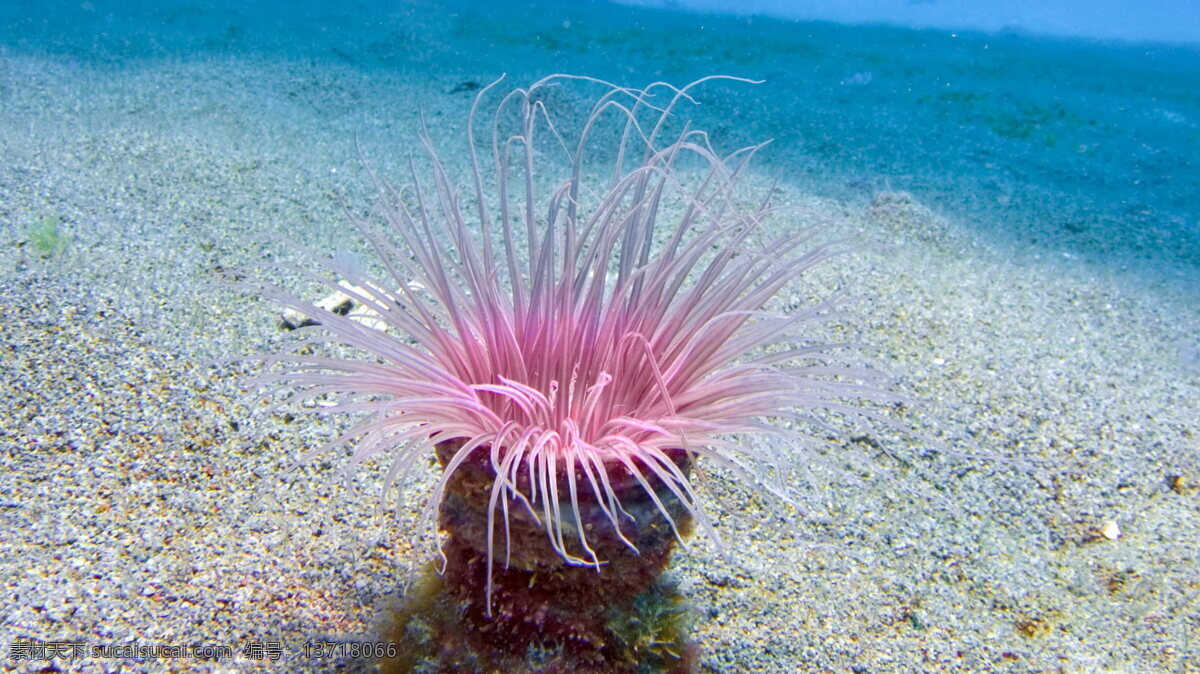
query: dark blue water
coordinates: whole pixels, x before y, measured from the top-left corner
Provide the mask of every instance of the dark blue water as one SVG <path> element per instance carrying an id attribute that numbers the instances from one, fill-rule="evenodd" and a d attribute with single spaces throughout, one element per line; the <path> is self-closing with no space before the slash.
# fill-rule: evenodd
<path id="1" fill-rule="evenodd" d="M 727 105 L 697 112 L 698 122 L 743 144 L 774 137 L 771 171 L 817 194 L 863 203 L 881 189 L 905 189 L 989 242 L 1028 251 L 1086 259 L 1121 269 L 1170 268 L 1176 275 L 1197 273 L 1200 267 L 1200 53 L 1195 46 L 1119 43 L 771 20 L 701 16 L 596 3 L 460 3 L 363 1 L 348 3 L 121 2 L 8 0 L 0 5 L 0 55 L 33 54 L 120 69 L 155 60 L 186 61 L 247 57 L 332 63 L 390 77 L 412 74 L 466 84 L 486 82 L 504 72 L 517 84 L 551 72 L 581 73 L 638 86 L 659 78 L 679 83 L 716 72 L 765 80 L 762 86 L 736 88 Z"/>

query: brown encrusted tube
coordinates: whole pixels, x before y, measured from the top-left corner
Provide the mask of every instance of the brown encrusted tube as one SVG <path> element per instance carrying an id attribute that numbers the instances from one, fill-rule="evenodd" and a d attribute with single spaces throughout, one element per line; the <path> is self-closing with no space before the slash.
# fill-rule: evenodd
<path id="1" fill-rule="evenodd" d="M 652 671 L 689 672 L 692 652 L 679 625 L 680 601 L 673 590 L 658 585 L 676 541 L 673 529 L 640 483 L 621 465 L 606 466 L 610 482 L 622 507 L 635 519 L 619 515 L 623 535 L 638 548 L 633 551 L 616 533 L 585 478 L 577 480 L 577 501 L 588 544 L 602 563 L 599 568 L 568 563 L 553 547 L 542 523 L 535 520 L 522 504 L 509 502 L 508 520 L 509 550 L 505 549 L 503 512 L 496 513 L 490 616 L 487 603 L 488 565 L 487 527 L 492 485 L 496 477 L 487 447 L 479 447 L 450 475 L 440 508 L 439 525 L 445 536 L 441 545 L 447 562 L 439 582 L 428 578 L 423 597 L 412 598 L 396 630 L 408 647 L 426 651 L 408 665 L 416 670 L 418 660 L 441 671 L 634 672 L 650 663 Z M 691 515 L 675 495 L 643 466 L 644 475 L 683 536 L 691 530 Z M 563 540 L 569 552 L 584 559 L 572 513 L 563 517 Z M 639 634 L 650 628 L 646 622 L 666 618 L 665 634 L 641 640 L 628 636 L 629 627 Z M 450 441 L 436 447 L 443 469 L 462 444 Z M 690 472 L 691 456 L 681 450 L 667 453 L 685 475 Z M 560 508 L 571 508 L 564 475 L 558 477 Z M 653 616 L 639 615 L 647 611 L 647 596 L 657 602 Z M 432 648 L 421 648 L 413 634 L 422 635 Z M 517 476 L 519 484 L 529 476 Z M 414 631 L 413 620 L 422 626 Z"/>

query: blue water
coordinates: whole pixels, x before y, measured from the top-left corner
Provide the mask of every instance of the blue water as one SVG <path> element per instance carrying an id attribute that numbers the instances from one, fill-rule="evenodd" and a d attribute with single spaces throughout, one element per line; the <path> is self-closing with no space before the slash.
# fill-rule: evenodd
<path id="1" fill-rule="evenodd" d="M 1200 266 L 1200 48 L 1196 46 L 1049 38 L 1007 33 L 994 34 L 689 14 L 602 3 L 459 3 L 358 1 L 336 10 L 330 3 L 138 2 L 8 0 L 0 6 L 0 55 L 34 54 L 121 71 L 147 62 L 242 58 L 330 63 L 380 77 L 435 76 L 450 82 L 485 82 L 504 72 L 517 84 L 554 71 L 587 74 L 634 86 L 660 78 L 679 83 L 716 72 L 766 81 L 735 94 L 737 103 L 697 119 L 738 144 L 775 138 L 769 159 L 773 173 L 817 194 L 863 203 L 881 189 L 904 189 L 988 242 L 1022 251 L 1081 258 L 1123 269 L 1148 265 L 1190 275 Z"/>
<path id="2" fill-rule="evenodd" d="M 796 20 L 821 20 L 852 24 L 886 24 L 922 28 L 935 28 L 949 32 L 969 30 L 1018 32 L 1065 37 L 1200 43 L 1200 7 L 1192 0 L 1031 0 L 1010 0 L 1000 3 L 990 0 L 956 0 L 950 3 L 931 0 L 842 0 L 838 2 L 814 0 L 618 0 L 627 4 L 648 7 L 668 7 L 745 15 L 764 15 Z"/>

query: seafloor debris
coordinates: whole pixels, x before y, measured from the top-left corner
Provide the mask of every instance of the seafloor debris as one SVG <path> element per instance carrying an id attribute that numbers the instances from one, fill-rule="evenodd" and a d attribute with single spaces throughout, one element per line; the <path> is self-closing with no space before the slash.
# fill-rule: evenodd
<path id="1" fill-rule="evenodd" d="M 346 316 L 361 323 L 366 326 L 381 331 L 387 329 L 387 323 L 379 313 L 356 299 L 354 295 L 370 297 L 382 297 L 387 294 L 382 291 L 368 289 L 342 281 L 338 284 L 345 290 L 339 290 L 314 303 L 315 307 L 336 314 Z M 280 316 L 278 324 L 280 328 L 288 330 L 319 324 L 318 320 L 306 314 L 288 307 Z"/>

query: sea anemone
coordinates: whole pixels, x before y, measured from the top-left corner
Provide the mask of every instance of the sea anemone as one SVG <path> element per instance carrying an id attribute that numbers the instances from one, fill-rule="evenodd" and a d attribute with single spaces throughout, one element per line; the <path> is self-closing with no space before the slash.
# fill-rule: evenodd
<path id="1" fill-rule="evenodd" d="M 318 409 L 362 416 L 353 427 L 313 454 L 353 445 L 352 467 L 380 454 L 390 458 L 383 491 L 404 487 L 424 457 L 436 456 L 443 469 L 422 516 L 439 548 L 440 592 L 450 597 L 441 621 L 461 620 L 472 655 L 438 655 L 443 666 L 499 666 L 507 660 L 488 649 L 554 667 L 616 671 L 623 667 L 611 626 L 636 623 L 626 613 L 663 593 L 656 583 L 673 547 L 695 524 L 717 540 L 691 475 L 704 464 L 722 467 L 757 490 L 787 499 L 779 479 L 791 453 L 741 442 L 747 434 L 780 433 L 780 445 L 805 441 L 795 422 L 822 410 L 856 413 L 849 400 L 874 391 L 861 370 L 830 359 L 834 345 L 802 339 L 801 330 L 831 313 L 832 299 L 773 313 L 767 308 L 779 292 L 835 252 L 814 242 L 814 226 L 773 236 L 762 223 L 774 210 L 767 200 L 747 202 L 739 187 L 748 162 L 761 145 L 719 156 L 704 133 L 678 123 L 677 110 L 703 80 L 679 89 L 659 82 L 639 91 L 584 78 L 554 76 L 501 96 L 491 115 L 490 143 L 476 139 L 476 119 L 496 84 L 481 90 L 468 116 L 466 148 L 470 169 L 465 197 L 423 132 L 428 173 L 412 166 L 409 185 L 399 190 L 373 175 L 381 198 L 370 216 L 354 219 L 382 271 L 374 277 L 344 256 L 315 258 L 326 274 L 296 267 L 295 272 L 345 294 L 358 313 L 324 309 L 268 283 L 259 289 L 292 311 L 311 318 L 295 348 L 267 359 L 279 366 L 263 379 L 288 392 L 287 403 L 322 402 Z M 552 120 L 547 99 L 564 82 L 605 87 L 573 134 Z M 682 660 L 682 648 L 662 648 Z"/>

